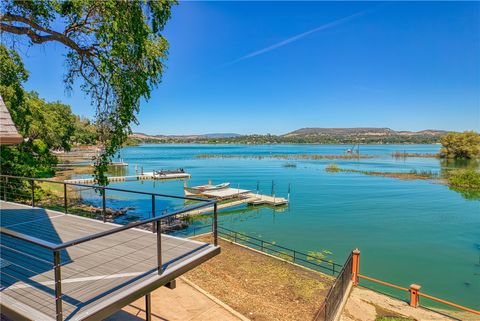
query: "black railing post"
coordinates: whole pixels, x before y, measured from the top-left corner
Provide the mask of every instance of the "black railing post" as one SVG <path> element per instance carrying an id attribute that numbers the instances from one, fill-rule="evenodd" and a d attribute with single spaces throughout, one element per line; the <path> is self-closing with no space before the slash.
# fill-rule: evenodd
<path id="1" fill-rule="evenodd" d="M 156 213 L 154 212 L 156 211 L 155 208 L 155 196 L 153 193 L 151 197 L 152 199 L 151 198 L 152 205 L 151 203 L 152 213 L 152 218 L 155 217 Z M 153 222 L 152 225 L 152 232 L 155 233 L 156 231 L 156 225 L 155 223 L 157 222 Z"/>
<path id="2" fill-rule="evenodd" d="M 56 316 L 56 320 L 59 321 L 63 321 L 62 300 L 61 277 L 61 259 L 60 252 L 61 251 L 57 250 L 53 252 L 54 260 L 54 272 L 55 292 L 55 296 Z"/>
<path id="3" fill-rule="evenodd" d="M 264 242 L 265 241 L 261 240 L 261 250 L 263 253 L 264 249 Z"/>
<path id="4" fill-rule="evenodd" d="M 149 293 L 145 295 L 145 305 L 146 321 L 150 321 L 152 320 L 151 315 L 151 293 Z"/>
<path id="5" fill-rule="evenodd" d="M 33 180 L 29 181 L 31 182 L 31 206 L 34 207 L 35 207 L 35 184 Z"/>
<path id="6" fill-rule="evenodd" d="M 65 182 L 63 183 L 64 187 L 64 212 L 67 213 L 68 213 L 68 208 L 67 191 L 67 186 Z"/>
<path id="7" fill-rule="evenodd" d="M 102 206 L 103 220 L 104 224 L 106 221 L 106 191 L 104 186 L 102 189 Z"/>
<path id="8" fill-rule="evenodd" d="M 295 263 L 296 259 L 296 252 L 294 249 L 293 254 L 293 263 Z"/>
<path id="9" fill-rule="evenodd" d="M 161 224 L 160 220 L 162 220 L 160 219 L 156 221 L 155 221 L 157 229 L 157 257 L 158 273 L 160 276 L 163 272 L 162 265 L 162 254 L 161 235 Z"/>
<path id="10" fill-rule="evenodd" d="M 213 227 L 214 245 L 217 246 L 218 244 L 218 221 L 217 206 L 217 202 L 214 203 Z"/>
<path id="11" fill-rule="evenodd" d="M 5 181 L 4 192 L 4 201 L 7 201 L 7 189 L 8 181 L 8 177 L 5 177 Z"/>

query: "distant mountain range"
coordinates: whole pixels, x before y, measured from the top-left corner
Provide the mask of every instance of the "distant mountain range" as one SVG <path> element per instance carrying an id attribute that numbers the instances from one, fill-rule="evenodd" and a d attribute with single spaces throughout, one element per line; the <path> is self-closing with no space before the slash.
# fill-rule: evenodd
<path id="1" fill-rule="evenodd" d="M 209 134 L 189 135 L 150 135 L 142 133 L 134 133 L 130 135 L 130 138 L 141 139 L 161 140 L 176 139 L 180 140 L 191 139 L 198 139 L 221 138 L 229 138 L 242 136 L 240 134 L 230 133 L 213 133 Z"/>
<path id="2" fill-rule="evenodd" d="M 448 131 L 431 129 L 419 131 L 397 131 L 387 128 L 359 127 L 361 128 L 303 128 L 281 135 L 276 136 L 274 137 L 297 138 L 334 137 L 348 139 L 360 138 L 391 137 L 397 136 L 402 137 L 422 136 L 425 137 L 439 137 L 447 133 Z M 150 135 L 142 133 L 134 133 L 129 136 L 134 139 L 145 140 L 158 140 L 162 141 L 169 140 L 177 140 L 181 141 L 188 140 L 230 139 L 232 138 L 266 136 L 273 136 L 271 135 L 242 135 L 234 133 L 218 133 L 191 135 Z"/>

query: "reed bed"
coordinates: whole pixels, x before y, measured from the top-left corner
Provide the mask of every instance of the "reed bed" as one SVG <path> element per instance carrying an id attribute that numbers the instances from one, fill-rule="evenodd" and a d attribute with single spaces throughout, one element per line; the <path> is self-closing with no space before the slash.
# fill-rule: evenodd
<path id="1" fill-rule="evenodd" d="M 438 158 L 440 157 L 438 153 L 411 153 L 398 151 L 394 151 L 396 152 L 392 153 L 392 157 L 397 158 L 405 158 L 409 157 L 420 158 Z"/>
<path id="2" fill-rule="evenodd" d="M 200 154 L 195 156 L 196 158 L 205 159 L 219 158 L 226 159 L 256 159 L 260 160 L 265 159 L 297 160 L 332 160 L 353 159 L 357 159 L 374 158 L 374 156 L 365 154 L 366 155 L 351 154 L 347 155 L 321 154 L 280 154 L 258 155 L 224 154 Z"/>
<path id="3" fill-rule="evenodd" d="M 326 172 L 334 173 L 338 172 L 353 173 L 357 173 L 365 175 L 374 176 L 378 176 L 409 180 L 418 179 L 439 179 L 440 175 L 436 172 L 424 170 L 412 170 L 409 172 L 391 172 L 373 171 L 353 169 L 343 168 L 338 167 L 338 165 L 334 164 L 330 164 L 325 167 Z"/>

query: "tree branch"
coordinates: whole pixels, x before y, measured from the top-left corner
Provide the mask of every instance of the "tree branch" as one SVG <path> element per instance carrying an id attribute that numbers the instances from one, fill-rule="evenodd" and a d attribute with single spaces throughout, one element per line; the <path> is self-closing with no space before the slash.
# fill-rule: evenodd
<path id="1" fill-rule="evenodd" d="M 74 50 L 81 55 L 90 56 L 92 55 L 92 48 L 83 48 L 80 46 L 73 40 L 64 34 L 43 27 L 31 20 L 24 17 L 8 13 L 6 13 L 0 16 L 0 20 L 3 21 L 17 22 L 24 23 L 32 28 L 25 27 L 17 26 L 10 24 L 0 24 L 1 30 L 19 35 L 25 35 L 29 36 L 32 42 L 39 44 L 49 41 L 57 41 Z M 49 34 L 47 35 L 41 35 L 35 32 L 37 30 Z M 33 28 L 34 30 L 30 29 Z"/>

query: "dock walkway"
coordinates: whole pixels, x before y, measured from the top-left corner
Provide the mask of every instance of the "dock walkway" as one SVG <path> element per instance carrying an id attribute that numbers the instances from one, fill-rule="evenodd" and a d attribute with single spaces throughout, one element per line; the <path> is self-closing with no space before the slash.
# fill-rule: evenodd
<path id="1" fill-rule="evenodd" d="M 155 174 L 152 172 L 147 172 L 138 175 L 120 176 L 112 176 L 108 177 L 108 182 L 118 182 L 136 180 L 159 180 L 182 179 L 187 179 L 192 176 L 188 173 L 175 173 Z M 94 184 L 95 182 L 94 177 L 90 178 L 83 178 L 66 180 L 64 181 L 68 183 L 81 184 Z"/>
<path id="2" fill-rule="evenodd" d="M 277 197 L 254 193 L 248 190 L 237 189 L 233 188 L 229 188 L 227 189 L 217 190 L 215 191 L 205 192 L 200 195 L 205 197 L 214 198 L 221 200 L 225 200 L 229 199 L 230 201 L 223 203 L 218 204 L 217 207 L 218 210 L 225 209 L 237 206 L 244 204 L 251 205 L 262 205 L 279 206 L 288 204 L 288 200 L 281 197 Z M 208 213 L 213 211 L 213 206 L 212 206 L 190 211 L 185 213 L 185 215 L 198 215 Z"/>

